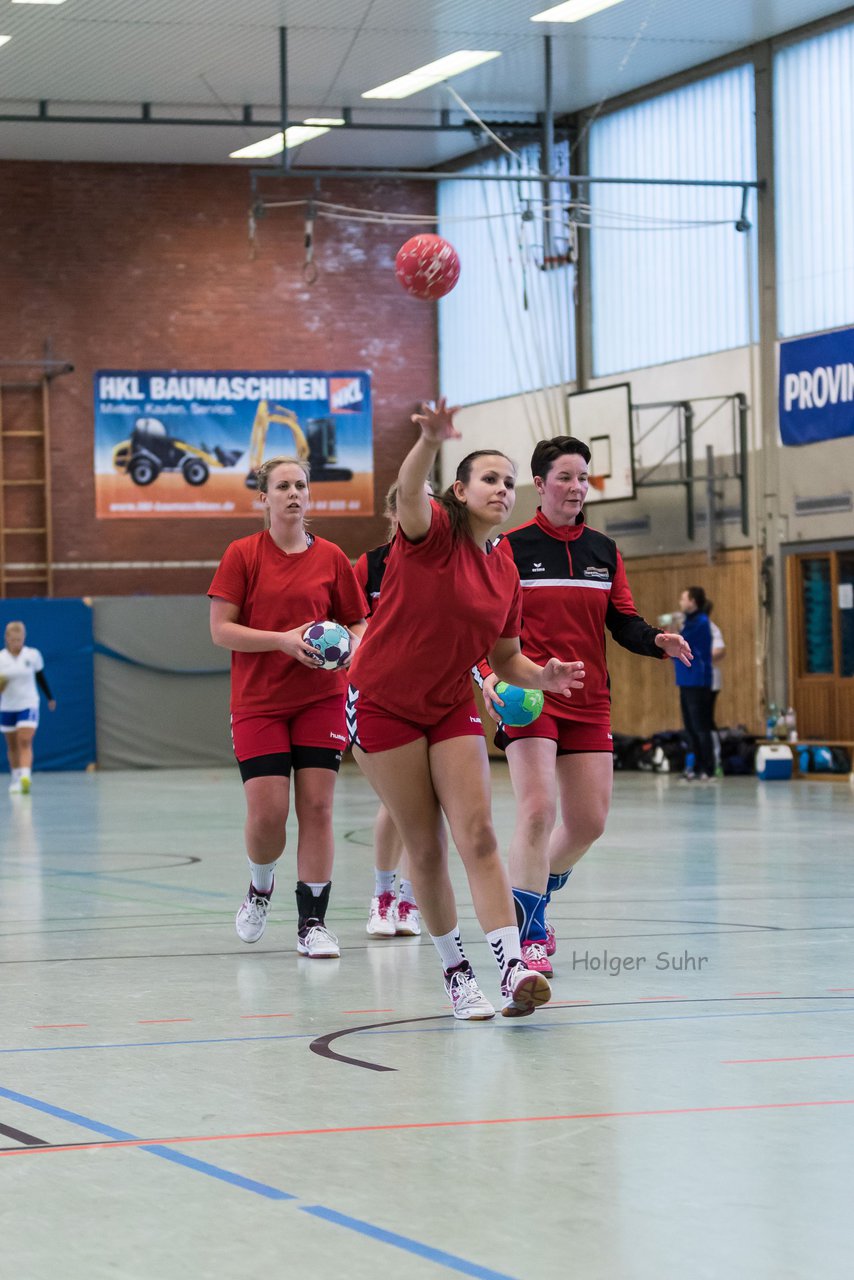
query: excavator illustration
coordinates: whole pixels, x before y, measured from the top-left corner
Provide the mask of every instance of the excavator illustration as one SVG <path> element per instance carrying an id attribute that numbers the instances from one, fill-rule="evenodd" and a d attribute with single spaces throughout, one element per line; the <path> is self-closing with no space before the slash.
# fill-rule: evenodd
<path id="1" fill-rule="evenodd" d="M 185 481 L 195 487 L 202 485 L 208 480 L 211 470 L 232 467 L 242 455 L 243 450 L 225 450 L 218 446 L 210 450 L 204 443 L 196 446 L 169 435 L 163 422 L 159 418 L 141 417 L 136 420 L 130 439 L 120 442 L 113 450 L 112 458 L 114 469 L 126 472 L 137 486 L 150 486 L 162 471 L 180 471 Z"/>
<path id="2" fill-rule="evenodd" d="M 308 463 L 312 481 L 350 481 L 353 477 L 352 469 L 337 466 L 336 429 L 334 419 L 327 417 L 309 419 L 303 431 L 295 412 L 275 403 L 271 407 L 265 399 L 258 403 L 253 425 L 248 452 L 249 469 L 245 483 L 248 488 L 257 488 L 257 471 L 263 461 L 269 428 L 273 423 L 286 427 L 292 436 L 295 456 L 301 461 Z"/>

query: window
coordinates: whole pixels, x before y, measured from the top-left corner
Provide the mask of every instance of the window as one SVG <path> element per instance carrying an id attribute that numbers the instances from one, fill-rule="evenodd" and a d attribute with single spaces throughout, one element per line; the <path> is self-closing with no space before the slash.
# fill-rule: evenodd
<path id="1" fill-rule="evenodd" d="M 852 209 L 854 205 L 854 23 L 780 50 L 774 61 L 776 216 L 778 275 L 778 324 L 781 337 L 819 331 L 854 323 L 854 236 L 852 232 Z"/>
<path id="2" fill-rule="evenodd" d="M 466 405 L 571 382 L 574 377 L 573 267 L 565 265 L 543 270 L 545 246 L 543 188 L 522 175 L 539 168 L 539 147 L 526 148 L 518 162 L 505 158 L 487 161 L 465 172 L 491 174 L 520 173 L 520 182 L 440 182 L 438 194 L 439 233 L 455 246 L 462 262 L 459 285 L 439 303 L 440 386 L 450 402 Z M 566 252 L 561 209 L 563 191 L 552 191 L 554 252 Z M 556 148 L 565 166 L 569 158 L 566 145 Z"/>
<path id="3" fill-rule="evenodd" d="M 707 188 L 598 185 L 590 187 L 594 372 L 597 377 L 748 344 L 749 339 L 746 235 L 735 230 L 743 194 L 738 188 Z M 743 66 L 597 119 L 590 129 L 590 172 L 593 176 L 747 181 L 755 179 L 753 67 Z M 751 195 L 748 214 L 755 222 L 755 198 Z"/>

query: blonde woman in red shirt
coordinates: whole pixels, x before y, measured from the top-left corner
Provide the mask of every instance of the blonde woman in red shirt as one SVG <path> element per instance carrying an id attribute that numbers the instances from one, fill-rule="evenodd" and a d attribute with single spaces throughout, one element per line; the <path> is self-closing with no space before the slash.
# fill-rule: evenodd
<path id="1" fill-rule="evenodd" d="M 210 587 L 212 639 L 232 652 L 231 724 L 233 745 L 243 781 L 247 808 L 245 836 L 252 880 L 236 918 L 237 935 L 246 943 L 258 942 L 264 931 L 274 884 L 274 868 L 283 851 L 293 771 L 295 808 L 298 822 L 297 865 L 298 953 L 311 958 L 335 958 L 340 954 L 337 938 L 325 925 L 334 854 L 332 808 L 334 787 L 346 737 L 345 712 L 346 670 L 321 670 L 317 651 L 303 640 L 303 633 L 313 622 L 332 620 L 350 628 L 355 646 L 365 627 L 363 595 L 346 555 L 334 544 L 307 531 L 305 524 L 310 495 L 308 465 L 295 459 L 279 457 L 267 461 L 257 470 L 259 497 L 265 512 L 265 530 L 229 544 Z"/>
<path id="2" fill-rule="evenodd" d="M 521 591 L 515 566 L 505 557 L 491 553 L 490 531 L 508 519 L 515 501 L 516 466 L 501 452 L 484 450 L 468 455 L 459 466 L 454 484 L 439 499 L 428 498 L 425 485 L 444 439 L 460 437 L 453 424 L 453 411 L 442 401 L 412 417 L 421 434 L 399 469 L 397 497 L 398 533 L 390 551 L 383 581 L 382 602 L 353 661 L 347 713 L 355 757 L 392 817 L 409 855 L 411 877 L 420 910 L 443 964 L 446 988 L 456 1018 L 482 1020 L 496 1013 L 480 989 L 462 945 L 441 828 L 443 812 L 466 869 L 476 912 L 499 967 L 503 1016 L 524 1016 L 551 998 L 547 979 L 524 965 L 509 882 L 499 854 L 491 816 L 489 769 L 483 729 L 473 700 L 470 667 L 487 652 L 494 669 L 508 682 L 568 695 L 583 682 L 583 664 L 549 659 L 543 667 L 522 656 L 520 646 Z"/>

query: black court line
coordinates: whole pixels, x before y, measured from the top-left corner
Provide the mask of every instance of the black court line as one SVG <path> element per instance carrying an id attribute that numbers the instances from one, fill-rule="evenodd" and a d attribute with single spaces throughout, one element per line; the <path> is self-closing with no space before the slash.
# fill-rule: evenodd
<path id="1" fill-rule="evenodd" d="M 853 996 L 840 996 L 822 995 L 818 996 L 729 997 L 704 997 L 673 999 L 669 998 L 627 1001 L 587 1002 L 578 1003 L 562 1002 L 542 1006 L 537 1012 L 565 1012 L 577 1009 L 586 1012 L 596 1008 L 611 1008 L 615 1007 L 648 1008 L 657 1004 L 665 1004 L 671 1007 L 687 1004 L 795 1002 L 799 1001 L 854 1000 Z M 337 1053 L 330 1048 L 331 1043 L 343 1036 L 415 1023 L 453 1018 L 453 1013 L 425 1017 L 397 1020 L 351 1027 L 327 1034 L 311 1041 L 308 1047 L 311 1051 L 327 1059 L 375 1071 L 388 1072 L 397 1069 Z"/>
<path id="2" fill-rule="evenodd" d="M 25 1146 L 37 1146 L 42 1147 L 51 1145 L 44 1140 L 19 1130 L 11 1126 L 0 1123 L 0 1133 L 12 1139 L 16 1142 Z"/>

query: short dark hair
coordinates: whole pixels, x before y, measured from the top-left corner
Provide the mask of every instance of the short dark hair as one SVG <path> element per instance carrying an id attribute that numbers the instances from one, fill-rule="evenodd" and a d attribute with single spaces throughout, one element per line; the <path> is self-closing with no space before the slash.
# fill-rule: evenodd
<path id="1" fill-rule="evenodd" d="M 583 441 L 571 436 L 557 436 L 537 443 L 531 459 L 531 466 L 532 476 L 545 479 L 555 461 L 564 455 L 575 454 L 582 456 L 588 466 L 592 457 L 589 447 Z"/>

